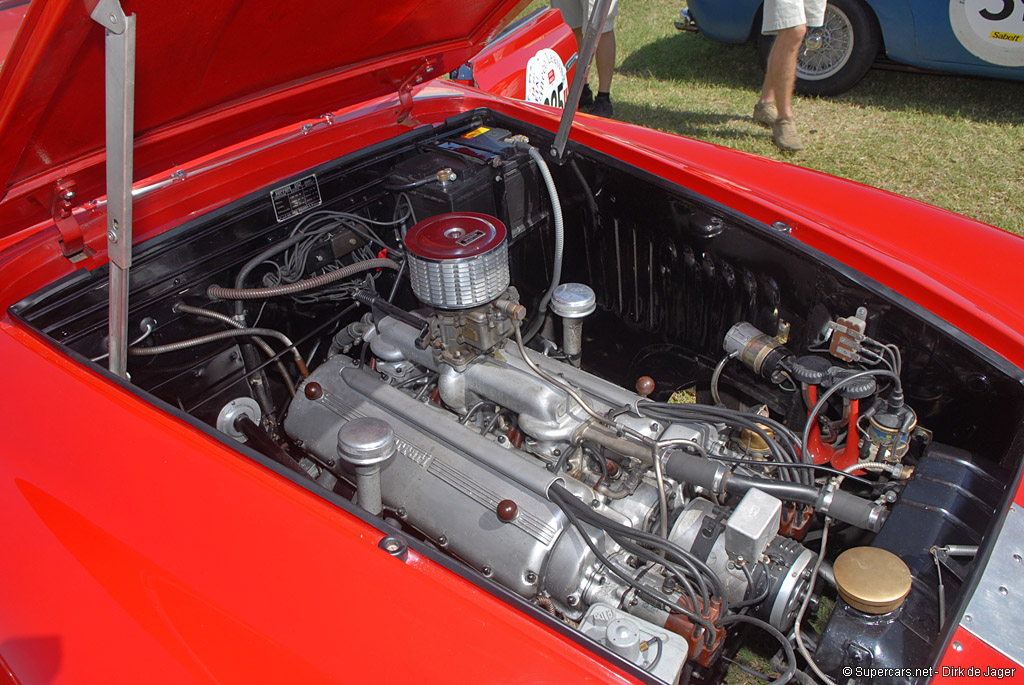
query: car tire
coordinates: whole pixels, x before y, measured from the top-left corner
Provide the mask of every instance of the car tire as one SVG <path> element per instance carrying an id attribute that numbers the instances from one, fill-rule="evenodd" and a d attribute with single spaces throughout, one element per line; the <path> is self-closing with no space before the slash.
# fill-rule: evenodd
<path id="1" fill-rule="evenodd" d="M 802 94 L 825 96 L 836 95 L 851 88 L 862 79 L 877 57 L 881 46 L 881 35 L 875 15 L 859 0 L 829 0 L 825 15 L 824 24 L 822 28 L 809 28 L 805 40 L 805 47 L 798 56 L 796 90 Z M 759 35 L 758 48 L 761 65 L 765 67 L 775 36 Z"/>

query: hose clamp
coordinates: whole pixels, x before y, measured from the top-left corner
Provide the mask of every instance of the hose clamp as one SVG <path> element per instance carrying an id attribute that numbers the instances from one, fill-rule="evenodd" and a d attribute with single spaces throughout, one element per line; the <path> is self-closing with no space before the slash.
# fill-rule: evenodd
<path id="1" fill-rule="evenodd" d="M 835 495 L 835 494 L 839 487 L 839 483 L 833 478 L 824 489 L 819 499 L 817 507 L 822 513 L 828 513 L 832 505 Z"/>

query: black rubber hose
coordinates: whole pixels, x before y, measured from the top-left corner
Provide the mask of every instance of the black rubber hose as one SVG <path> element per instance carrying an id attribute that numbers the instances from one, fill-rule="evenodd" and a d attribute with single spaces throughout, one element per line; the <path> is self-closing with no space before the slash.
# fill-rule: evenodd
<path id="1" fill-rule="evenodd" d="M 757 489 L 782 500 L 815 506 L 819 499 L 819 488 L 795 483 L 778 481 L 765 478 L 754 477 L 731 473 L 725 481 L 725 490 L 731 494 L 744 494 L 752 489 Z"/>
<path id="2" fill-rule="evenodd" d="M 722 422 L 733 427 L 750 430 L 765 441 L 777 463 L 781 464 L 780 475 L 784 472 L 788 473 L 788 480 L 809 484 L 813 482 L 811 475 L 794 468 L 791 473 L 783 471 L 788 463 L 800 463 L 801 459 L 797 451 L 798 439 L 783 425 L 767 417 L 762 417 L 721 407 L 682 404 L 678 405 L 663 404 L 648 401 L 639 403 L 639 409 L 646 415 L 663 420 L 707 420 L 715 423 Z M 764 428 L 769 426 L 782 440 L 773 438 Z"/>
<path id="3" fill-rule="evenodd" d="M 827 491 L 813 486 L 742 475 L 731 472 L 724 464 L 677 450 L 671 453 L 665 463 L 665 474 L 678 481 L 698 485 L 720 494 L 725 493 L 742 495 L 754 488 L 783 500 L 812 506 L 834 518 L 866 530 L 877 532 L 885 519 L 883 507 L 863 498 L 835 489 L 829 499 Z"/>

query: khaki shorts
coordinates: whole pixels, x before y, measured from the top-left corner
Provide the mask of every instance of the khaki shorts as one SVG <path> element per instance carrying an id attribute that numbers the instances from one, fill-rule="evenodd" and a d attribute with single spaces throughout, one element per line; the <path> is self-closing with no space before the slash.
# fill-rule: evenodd
<path id="1" fill-rule="evenodd" d="M 572 29 L 582 29 L 590 13 L 596 4 L 596 0 L 550 0 L 551 7 L 560 10 L 564 21 Z M 617 14 L 618 0 L 611 0 L 607 17 L 602 32 L 606 33 L 614 29 L 614 20 Z"/>
<path id="2" fill-rule="evenodd" d="M 783 29 L 804 25 L 811 27 L 819 27 L 823 25 L 824 16 L 826 5 L 826 0 L 764 0 L 762 34 L 771 34 Z"/>

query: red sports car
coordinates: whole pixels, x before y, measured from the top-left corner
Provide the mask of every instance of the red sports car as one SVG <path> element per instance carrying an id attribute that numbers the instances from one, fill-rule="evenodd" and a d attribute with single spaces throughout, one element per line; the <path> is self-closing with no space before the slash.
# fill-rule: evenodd
<path id="1" fill-rule="evenodd" d="M 11 41 L 0 74 L 0 354 L 6 370 L 0 410 L 0 673 L 11 682 L 719 682 L 746 644 L 766 659 L 741 666 L 775 682 L 916 682 L 969 675 L 1020 676 L 1024 641 L 1016 620 L 1024 606 L 1021 465 L 1024 454 L 1024 307 L 1013 265 L 1024 263 L 1024 241 L 1003 231 L 914 201 L 793 166 L 618 122 L 573 115 L 600 22 L 596 12 L 577 60 L 568 31 L 546 12 L 493 41 L 517 3 L 396 0 L 381 7 L 351 2 L 36 0 L 0 6 L 0 37 Z"/>

